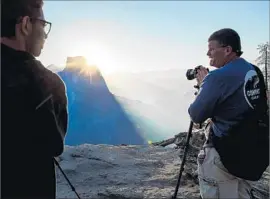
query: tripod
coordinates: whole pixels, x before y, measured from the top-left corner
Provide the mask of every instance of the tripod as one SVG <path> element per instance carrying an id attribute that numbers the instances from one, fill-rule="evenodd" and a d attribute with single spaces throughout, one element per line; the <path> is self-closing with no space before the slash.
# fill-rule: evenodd
<path id="1" fill-rule="evenodd" d="M 172 198 L 172 199 L 176 199 L 180 184 L 180 179 L 181 181 L 182 174 L 184 170 L 184 167 L 186 160 L 187 153 L 189 146 L 190 139 L 192 135 L 193 124 L 194 124 L 192 120 L 191 120 L 189 125 L 189 129 L 188 131 L 186 143 L 184 147 L 184 153 L 180 168 L 180 171 L 177 183 L 174 194 Z M 199 86 L 197 85 L 195 85 L 194 88 L 197 88 L 195 89 L 199 90 Z M 195 97 L 198 93 L 198 91 L 197 91 L 194 93 Z M 200 123 L 200 127 L 201 129 L 201 125 Z"/>
<path id="2" fill-rule="evenodd" d="M 182 176 L 182 174 L 184 170 L 184 165 L 186 161 L 186 158 L 189 145 L 189 142 L 192 135 L 193 122 L 191 120 L 190 122 L 187 138 L 184 150 L 184 155 L 181 163 L 179 176 L 178 179 L 174 194 L 172 198 L 172 199 L 176 199 L 178 191 L 180 185 L 180 181 Z"/>
<path id="3" fill-rule="evenodd" d="M 54 161 L 57 166 L 60 170 L 67 181 L 70 186 L 72 190 L 76 195 L 78 198 L 79 199 L 81 199 L 77 192 L 76 191 L 76 190 L 67 177 L 59 164 L 55 158 L 54 157 Z"/>

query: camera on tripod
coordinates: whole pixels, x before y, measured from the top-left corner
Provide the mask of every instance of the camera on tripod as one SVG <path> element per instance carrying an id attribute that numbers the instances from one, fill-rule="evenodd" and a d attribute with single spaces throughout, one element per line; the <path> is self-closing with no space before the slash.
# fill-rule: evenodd
<path id="1" fill-rule="evenodd" d="M 200 66 L 197 66 L 193 69 L 188 69 L 186 73 L 186 76 L 188 80 L 192 80 L 195 79 L 199 69 L 201 69 L 199 68 L 203 66 L 202 65 L 198 65 Z M 207 68 L 208 73 L 209 71 L 209 69 Z"/>

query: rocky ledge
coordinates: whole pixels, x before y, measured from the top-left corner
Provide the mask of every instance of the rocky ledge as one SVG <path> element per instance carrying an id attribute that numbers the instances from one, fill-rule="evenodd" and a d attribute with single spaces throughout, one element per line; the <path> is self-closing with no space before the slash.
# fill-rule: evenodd
<path id="1" fill-rule="evenodd" d="M 139 199 L 162 198 L 171 198 L 174 192 L 177 181 L 187 133 L 183 132 L 170 139 L 147 146 L 130 146 L 94 145 L 86 144 L 74 147 L 66 146 L 65 152 L 57 159 L 63 170 L 77 191 L 81 198 Z M 196 158 L 200 148 L 204 140 L 202 135 L 199 131 L 193 133 L 191 140 L 184 172 L 182 176 L 177 198 L 199 198 L 199 190 L 197 176 L 197 171 Z M 57 198 L 76 198 L 76 196 L 63 176 L 59 169 L 57 169 Z M 262 178 L 258 183 L 254 183 L 255 195 L 258 198 L 269 198 L 269 170 L 265 172 Z"/>

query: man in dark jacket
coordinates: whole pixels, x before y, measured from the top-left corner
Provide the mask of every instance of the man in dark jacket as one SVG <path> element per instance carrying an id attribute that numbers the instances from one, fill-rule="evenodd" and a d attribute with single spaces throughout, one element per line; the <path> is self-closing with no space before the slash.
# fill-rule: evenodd
<path id="1" fill-rule="evenodd" d="M 64 138 L 66 134 L 68 121 L 67 106 L 66 89 L 64 84 L 60 78 L 42 65 L 35 57 L 39 56 L 49 32 L 51 24 L 44 19 L 42 8 L 43 4 L 42 0 L 2 0 L 1 5 L 2 9 L 1 14 L 1 89 L 1 113 L 2 117 L 1 122 L 1 198 L 45 198 L 43 199 L 55 198 L 56 191 L 55 168 L 53 158 L 59 156 L 64 151 Z"/>

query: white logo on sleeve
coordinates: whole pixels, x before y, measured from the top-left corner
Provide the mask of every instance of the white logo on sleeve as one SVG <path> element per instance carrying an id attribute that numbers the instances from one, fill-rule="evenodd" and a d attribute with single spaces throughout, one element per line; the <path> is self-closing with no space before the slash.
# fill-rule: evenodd
<path id="1" fill-rule="evenodd" d="M 259 79 L 257 74 L 256 71 L 252 70 L 251 70 L 249 71 L 248 71 L 245 77 L 244 90 L 244 95 L 247 102 L 252 109 L 256 106 L 257 100 L 258 100 L 260 96 Z"/>

